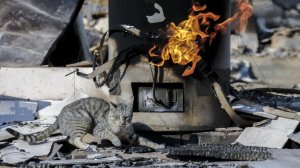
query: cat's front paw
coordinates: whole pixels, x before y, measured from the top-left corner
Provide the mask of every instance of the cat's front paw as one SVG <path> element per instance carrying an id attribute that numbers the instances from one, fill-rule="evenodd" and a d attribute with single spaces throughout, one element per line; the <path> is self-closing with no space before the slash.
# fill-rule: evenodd
<path id="1" fill-rule="evenodd" d="M 114 140 L 110 140 L 115 147 L 120 147 L 121 145 L 121 141 L 118 139 L 112 139 Z"/>

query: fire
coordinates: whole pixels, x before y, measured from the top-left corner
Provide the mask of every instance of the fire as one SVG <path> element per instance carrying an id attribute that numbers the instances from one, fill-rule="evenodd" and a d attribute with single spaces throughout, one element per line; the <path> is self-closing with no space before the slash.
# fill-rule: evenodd
<path id="1" fill-rule="evenodd" d="M 248 18 L 252 15 L 253 11 L 253 10 L 252 6 L 248 3 L 248 0 L 247 1 L 243 0 L 238 0 L 238 3 L 235 14 L 234 19 L 237 20 L 236 24 L 234 25 L 235 29 L 240 31 L 241 32 L 245 31 L 248 22 Z"/>
<path id="2" fill-rule="evenodd" d="M 199 54 L 199 52 L 202 49 L 199 43 L 203 44 L 207 42 L 211 43 L 216 36 L 218 32 L 226 30 L 227 25 L 234 21 L 239 20 L 240 25 L 247 23 L 247 19 L 251 16 L 252 12 L 252 8 L 249 4 L 247 0 L 239 0 L 238 3 L 239 8 L 236 11 L 234 16 L 221 23 L 215 24 L 212 30 L 210 26 L 219 20 L 220 16 L 215 14 L 211 12 L 206 12 L 207 6 L 205 5 L 200 6 L 194 5 L 192 6 L 192 10 L 187 20 L 183 21 L 177 25 L 171 23 L 167 26 L 168 38 L 168 43 L 160 50 L 155 44 L 149 51 L 149 57 L 157 57 L 161 60 L 159 63 L 149 62 L 152 64 L 158 66 L 163 66 L 166 61 L 171 59 L 173 63 L 178 64 L 184 66 L 191 63 L 191 67 L 183 72 L 182 76 L 187 76 L 193 74 L 197 64 L 202 58 Z M 240 26 L 239 29 L 244 30 L 246 26 Z M 161 54 L 157 54 L 158 51 Z"/>

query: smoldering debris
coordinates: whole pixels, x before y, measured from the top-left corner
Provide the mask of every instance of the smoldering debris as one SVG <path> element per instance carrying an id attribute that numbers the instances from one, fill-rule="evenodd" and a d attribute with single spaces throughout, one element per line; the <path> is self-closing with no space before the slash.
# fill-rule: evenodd
<path id="1" fill-rule="evenodd" d="M 227 145 L 207 144 L 204 144 L 200 145 L 190 145 L 178 147 L 172 147 L 167 149 L 168 155 L 171 156 L 193 156 L 201 158 L 212 158 L 224 160 L 233 160 L 248 161 L 252 161 L 265 160 L 271 157 L 271 153 L 268 152 L 267 148 L 257 147 L 251 147 L 239 145 Z"/>
<path id="2" fill-rule="evenodd" d="M 293 111 L 296 112 L 300 112 L 298 107 L 300 100 L 300 91 L 296 89 L 273 88 L 272 88 L 258 88 L 254 89 L 251 89 L 242 91 L 237 94 L 238 99 L 244 99 L 255 103 L 263 105 L 261 106 L 266 106 L 273 107 L 278 109 L 287 110 L 291 112 Z"/>
<path id="3" fill-rule="evenodd" d="M 148 148 L 137 146 L 133 146 L 118 148 L 102 146 L 98 146 L 96 152 L 79 150 L 72 147 L 66 142 L 66 137 L 60 137 L 53 136 L 49 138 L 46 143 L 34 145 L 19 140 L 11 141 L 12 137 L 0 141 L 7 142 L 11 144 L 4 144 L 1 154 L 2 164 L 9 164 L 13 166 L 68 166 L 72 165 L 89 166 L 128 167 L 144 167 L 174 165 L 183 167 L 196 166 L 204 166 L 212 164 L 217 160 L 227 161 L 228 164 L 232 164 L 236 166 L 236 164 L 228 161 L 247 161 L 264 160 L 268 161 L 272 154 L 269 152 L 269 148 L 261 147 L 257 144 L 253 146 L 249 146 L 243 141 L 236 140 L 246 136 L 249 143 L 251 139 L 260 139 L 255 135 L 246 131 L 250 128 L 243 129 L 238 128 L 220 128 L 208 133 L 213 140 L 209 140 L 203 141 L 203 134 L 194 134 L 198 139 L 202 138 L 202 141 L 198 140 L 198 144 L 183 146 L 179 146 L 182 140 L 178 140 L 178 144 L 173 147 L 170 146 L 163 150 L 157 151 Z M 280 136 L 275 136 L 280 138 L 285 141 L 280 141 L 280 148 L 286 145 L 286 141 L 289 140 L 288 135 L 293 141 L 297 142 L 297 137 L 289 134 L 297 134 L 297 129 L 298 121 L 291 119 L 286 124 L 278 123 L 277 118 L 272 118 L 269 125 L 262 125 L 260 128 L 256 127 L 253 129 L 261 129 L 264 127 L 274 133 L 281 132 Z M 11 125 L 14 129 L 23 130 L 29 129 L 26 134 L 39 131 L 54 122 L 55 118 L 50 121 L 37 120 L 20 124 Z M 267 96 L 263 96 L 265 92 L 260 93 L 243 91 L 236 95 L 238 99 L 247 99 L 252 101 L 251 96 L 255 96 L 260 100 L 271 103 L 273 99 Z M 276 138 L 270 138 L 270 132 L 263 132 L 264 140 L 267 144 L 271 144 Z M 185 157 L 180 157 L 179 161 L 174 158 L 174 156 L 185 156 L 198 158 L 193 162 L 186 162 Z M 291 99 L 281 98 L 279 93 L 270 96 L 279 96 L 278 98 L 282 103 Z M 44 108 L 44 110 L 55 109 L 61 105 L 53 103 L 54 108 Z M 220 134 L 219 140 L 216 140 L 216 136 L 221 132 L 226 135 Z M 288 129 L 282 129 L 282 125 L 289 125 Z M 33 152 L 38 148 L 43 150 L 39 153 Z M 242 144 L 231 145 L 235 140 Z M 298 100 L 295 94 L 289 93 L 294 96 L 294 100 Z M 268 128 L 275 124 L 276 127 Z M 227 143 L 222 145 L 221 141 Z M 279 121 L 286 120 L 281 118 Z M 268 105 L 267 103 L 261 106 Z M 38 145 L 42 145 L 40 148 Z"/>

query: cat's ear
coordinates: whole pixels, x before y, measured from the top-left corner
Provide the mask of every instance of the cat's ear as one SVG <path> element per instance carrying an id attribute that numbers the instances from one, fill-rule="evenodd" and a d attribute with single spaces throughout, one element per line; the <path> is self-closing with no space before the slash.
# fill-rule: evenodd
<path id="1" fill-rule="evenodd" d="M 127 100 L 123 103 L 127 105 L 125 106 L 131 107 L 129 106 L 133 106 L 134 98 L 134 96 L 129 97 L 128 99 L 125 99 Z"/>

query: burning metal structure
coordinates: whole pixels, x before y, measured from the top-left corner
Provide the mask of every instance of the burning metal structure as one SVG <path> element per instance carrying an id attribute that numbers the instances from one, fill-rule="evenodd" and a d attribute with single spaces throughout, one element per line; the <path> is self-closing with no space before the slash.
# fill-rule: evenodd
<path id="1" fill-rule="evenodd" d="M 298 157 L 300 153 L 296 150 L 285 150 L 289 148 L 299 148 L 299 137 L 298 128 L 300 116 L 295 112 L 299 111 L 299 97 L 293 97 L 294 90 L 278 90 L 271 88 L 260 90 L 245 90 L 241 94 L 236 90 L 235 99 L 229 105 L 226 95 L 229 91 L 230 31 L 230 23 L 234 29 L 241 30 L 245 29 L 244 25 L 252 12 L 247 0 L 235 0 L 240 8 L 235 9 L 230 0 L 128 0 L 124 1 L 110 0 L 110 30 L 101 38 L 100 47 L 96 46 L 100 52 L 106 40 L 105 37 L 109 36 L 109 53 L 95 52 L 93 72 L 87 75 L 93 68 L 76 68 L 83 65 L 81 61 L 72 68 L 59 68 L 52 72 L 53 68 L 40 68 L 36 70 L 29 68 L 24 68 L 20 70 L 1 68 L 0 73 L 3 81 L 10 81 L 11 73 L 24 77 L 12 84 L 0 85 L 3 90 L 7 90 L 7 95 L 27 99 L 29 94 L 31 100 L 63 100 L 54 105 L 47 104 L 47 108 L 40 109 L 40 102 L 34 102 L 30 114 L 38 110 L 39 117 L 38 121 L 26 122 L 7 126 L 32 133 L 54 122 L 56 115 L 68 104 L 82 97 L 106 97 L 101 93 L 105 88 L 97 88 L 104 85 L 108 85 L 112 102 L 120 102 L 121 99 L 134 97 L 133 109 L 134 113 L 133 123 L 139 134 L 156 142 L 164 142 L 161 148 L 156 150 L 143 146 L 134 146 L 124 143 L 119 147 L 108 147 L 106 141 L 99 143 L 90 135 L 84 136 L 81 141 L 89 143 L 93 146 L 92 151 L 76 150 L 66 142 L 68 137 L 55 135 L 47 139 L 46 143 L 32 144 L 18 140 L 12 141 L 13 136 L 1 129 L 0 155 L 1 165 L 10 164 L 15 166 L 34 167 L 69 166 L 127 167 L 131 166 L 182 167 L 207 167 L 215 161 L 226 160 L 231 167 L 237 164 L 251 167 L 259 161 L 263 164 L 267 164 L 271 161 L 283 165 L 292 160 L 297 160 L 294 164 L 299 164 Z M 2 107 L 9 107 L 14 103 L 24 103 L 17 101 L 6 101 Z M 30 83 L 32 90 L 28 89 L 28 73 L 31 77 Z M 47 89 L 51 87 L 56 93 L 52 96 Z M 223 128 L 216 128 L 221 127 L 233 126 L 231 120 L 239 127 Z M 240 128 L 254 121 L 253 127 Z M 47 79 L 40 79 L 40 74 L 47 75 Z M 65 99 L 66 92 L 74 95 Z M 40 93 L 46 89 L 46 98 Z M 16 108 L 10 108 L 12 114 Z M 85 62 L 90 66 L 92 62 Z M 193 161 L 183 162 L 187 159 Z M 229 162 L 238 160 L 242 162 Z M 40 121 L 46 118 L 50 120 Z M 87 80 L 80 77 L 94 80 Z M 161 133 L 148 132 L 156 131 Z"/>
<path id="2" fill-rule="evenodd" d="M 210 81 L 204 77 L 210 75 L 212 71 L 216 72 L 217 79 L 221 84 L 223 89 L 228 93 L 230 69 L 229 68 L 230 45 L 228 24 L 232 22 L 246 16 L 243 12 L 247 9 L 251 14 L 251 8 L 246 5 L 246 1 L 240 1 L 238 5 L 242 6 L 232 18 L 230 0 L 220 1 L 213 0 L 209 1 L 197 1 L 193 2 L 184 0 L 177 0 L 175 4 L 165 1 L 143 1 L 133 0 L 122 2 L 115 0 L 110 1 L 110 2 L 110 21 L 109 25 L 110 29 L 114 29 L 117 25 L 123 25 L 136 35 L 139 35 L 143 40 L 123 36 L 122 34 L 112 35 L 109 43 L 109 59 L 121 54 L 124 50 L 134 46 L 141 50 L 141 47 L 136 47 L 142 43 L 146 43 L 148 48 L 144 48 L 143 54 L 149 55 L 148 59 L 141 57 L 132 58 L 128 64 L 131 66 L 125 66 L 126 75 L 119 86 L 112 84 L 117 82 L 110 83 L 112 94 L 124 97 L 129 97 L 134 96 L 134 120 L 137 129 L 142 130 L 169 131 L 187 131 L 204 130 L 219 127 L 229 126 L 231 120 L 220 107 L 218 99 L 214 97 L 212 86 Z M 120 70 L 118 70 L 111 79 L 120 79 Z"/>

